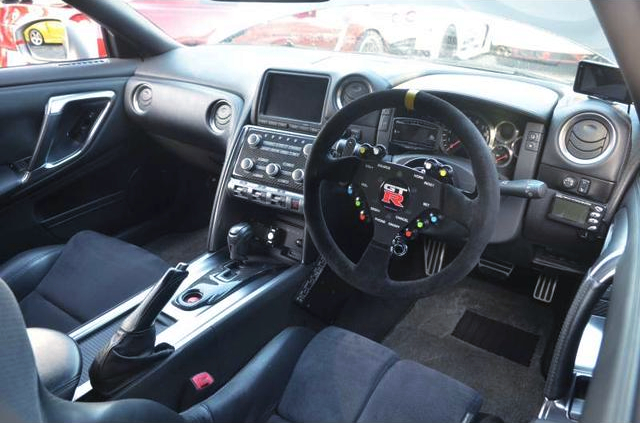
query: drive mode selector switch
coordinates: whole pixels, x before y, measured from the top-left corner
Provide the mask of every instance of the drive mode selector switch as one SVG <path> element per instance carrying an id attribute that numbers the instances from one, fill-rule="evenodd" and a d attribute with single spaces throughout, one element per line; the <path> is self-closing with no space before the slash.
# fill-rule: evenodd
<path id="1" fill-rule="evenodd" d="M 279 165 L 273 163 L 269 163 L 266 167 L 265 171 L 267 175 L 274 178 L 278 176 L 281 170 Z"/>
<path id="2" fill-rule="evenodd" d="M 253 133 L 248 136 L 247 141 L 248 145 L 251 147 L 256 148 L 260 145 L 262 141 L 262 138 L 259 134 Z"/>
<path id="3" fill-rule="evenodd" d="M 249 158 L 243 158 L 240 164 L 241 169 L 248 172 L 252 170 L 254 170 L 253 169 L 255 165 L 253 161 Z"/>
<path id="4" fill-rule="evenodd" d="M 291 176 L 292 180 L 297 183 L 302 183 L 304 179 L 304 171 L 301 169 L 296 169 L 292 172 Z"/>

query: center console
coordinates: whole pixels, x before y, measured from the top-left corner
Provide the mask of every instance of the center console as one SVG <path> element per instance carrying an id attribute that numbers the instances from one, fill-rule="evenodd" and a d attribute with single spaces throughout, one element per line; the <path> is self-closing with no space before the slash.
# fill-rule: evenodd
<path id="1" fill-rule="evenodd" d="M 302 214 L 303 204 L 302 186 L 304 179 L 304 169 L 314 138 L 308 135 L 248 125 L 243 130 L 239 138 L 240 150 L 233 169 L 233 174 L 226 186 L 232 196 L 263 205 Z"/>

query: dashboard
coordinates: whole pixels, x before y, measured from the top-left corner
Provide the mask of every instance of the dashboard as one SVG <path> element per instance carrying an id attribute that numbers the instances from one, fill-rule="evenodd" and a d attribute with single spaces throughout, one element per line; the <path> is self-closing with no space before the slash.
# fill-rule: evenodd
<path id="1" fill-rule="evenodd" d="M 283 229 L 280 253 L 301 260 L 307 238 L 297 236 L 304 231 L 302 190 L 306 157 L 318 131 L 344 105 L 371 92 L 394 88 L 423 89 L 453 104 L 469 117 L 485 140 L 502 180 L 537 179 L 546 183 L 549 191 L 541 200 L 502 196 L 499 223 L 486 256 L 495 262 L 579 272 L 598 252 L 610 217 L 621 199 L 618 183 L 632 145 L 631 132 L 633 114 L 608 102 L 577 95 L 568 86 L 518 77 L 392 58 L 256 46 L 204 46 L 175 51 L 143 62 L 127 85 L 127 111 L 131 118 L 159 142 L 183 158 L 208 169 L 222 165 L 219 189 L 212 213 L 211 249 L 223 247 L 227 228 L 242 218 L 261 220 L 264 225 Z M 386 147 L 387 160 L 414 167 L 434 158 L 454 169 L 458 185 L 473 193 L 475 181 L 468 158 L 454 129 L 428 116 L 416 116 L 403 110 L 388 109 L 368 114 L 354 122 L 336 145 L 336 154 L 348 154 L 355 145 L 367 144 Z M 142 91 L 146 87 L 152 91 L 153 105 L 143 105 Z"/>

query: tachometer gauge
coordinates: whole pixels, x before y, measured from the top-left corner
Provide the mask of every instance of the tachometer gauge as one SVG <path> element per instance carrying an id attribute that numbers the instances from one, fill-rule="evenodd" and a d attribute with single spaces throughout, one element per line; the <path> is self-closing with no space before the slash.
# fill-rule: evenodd
<path id="1" fill-rule="evenodd" d="M 448 130 L 443 130 L 440 141 L 440 147 L 443 153 L 448 155 L 452 155 L 462 148 L 462 142 L 452 131 Z"/>
<path id="2" fill-rule="evenodd" d="M 469 114 L 467 116 L 477 128 L 485 140 L 488 145 L 491 141 L 491 133 L 492 129 L 490 124 L 483 118 L 477 115 Z"/>
<path id="3" fill-rule="evenodd" d="M 492 149 L 492 152 L 496 166 L 501 167 L 505 167 L 507 166 L 512 162 L 513 154 L 512 150 L 507 147 L 503 146 L 497 146 Z"/>

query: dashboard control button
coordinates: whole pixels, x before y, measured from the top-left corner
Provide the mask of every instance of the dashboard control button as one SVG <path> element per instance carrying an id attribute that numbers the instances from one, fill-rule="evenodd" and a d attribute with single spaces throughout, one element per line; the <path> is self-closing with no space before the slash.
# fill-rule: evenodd
<path id="1" fill-rule="evenodd" d="M 526 140 L 527 141 L 536 142 L 536 143 L 540 141 L 541 137 L 541 133 L 537 132 L 530 131 L 527 133 Z"/>
<path id="2" fill-rule="evenodd" d="M 240 164 L 241 169 L 245 171 L 250 171 L 254 168 L 255 164 L 250 158 L 243 158 Z"/>
<path id="3" fill-rule="evenodd" d="M 292 172 L 291 177 L 294 182 L 300 183 L 303 182 L 304 178 L 304 171 L 301 169 L 296 169 Z"/>
<path id="4" fill-rule="evenodd" d="M 592 225 L 590 226 L 589 226 L 586 228 L 588 232 L 589 231 L 595 231 L 597 230 L 597 226 L 593 225 Z"/>
<path id="5" fill-rule="evenodd" d="M 591 182 L 589 179 L 584 179 L 584 178 L 580 180 L 577 190 L 578 193 L 584 195 L 588 194 Z"/>
<path id="6" fill-rule="evenodd" d="M 595 225 L 599 224 L 599 220 L 598 220 L 594 218 L 589 218 L 587 221 L 587 223 L 591 225 Z"/>
<path id="7" fill-rule="evenodd" d="M 601 206 L 597 206 L 597 205 L 592 208 L 597 212 L 600 213 L 604 211 L 604 208 Z"/>
<path id="8" fill-rule="evenodd" d="M 279 165 L 273 163 L 269 163 L 266 167 L 265 170 L 266 174 L 271 177 L 275 177 L 279 175 L 280 171 L 281 170 Z"/>
<path id="9" fill-rule="evenodd" d="M 596 218 L 596 219 L 601 217 L 601 213 L 597 212 L 591 212 L 589 216 L 592 218 Z"/>
<path id="10" fill-rule="evenodd" d="M 570 189 L 574 188 L 577 184 L 577 180 L 569 175 L 562 180 L 562 184 L 564 188 Z"/>
<path id="11" fill-rule="evenodd" d="M 525 149 L 531 151 L 538 151 L 539 147 L 539 142 L 535 141 L 526 141 L 525 144 Z"/>
<path id="12" fill-rule="evenodd" d="M 305 144 L 303 148 L 303 153 L 305 157 L 308 157 L 310 155 L 312 147 L 312 144 Z"/>
<path id="13" fill-rule="evenodd" d="M 255 148 L 259 146 L 260 145 L 262 141 L 262 137 L 258 134 L 257 133 L 253 133 L 248 136 L 247 141 L 248 145 Z"/>

